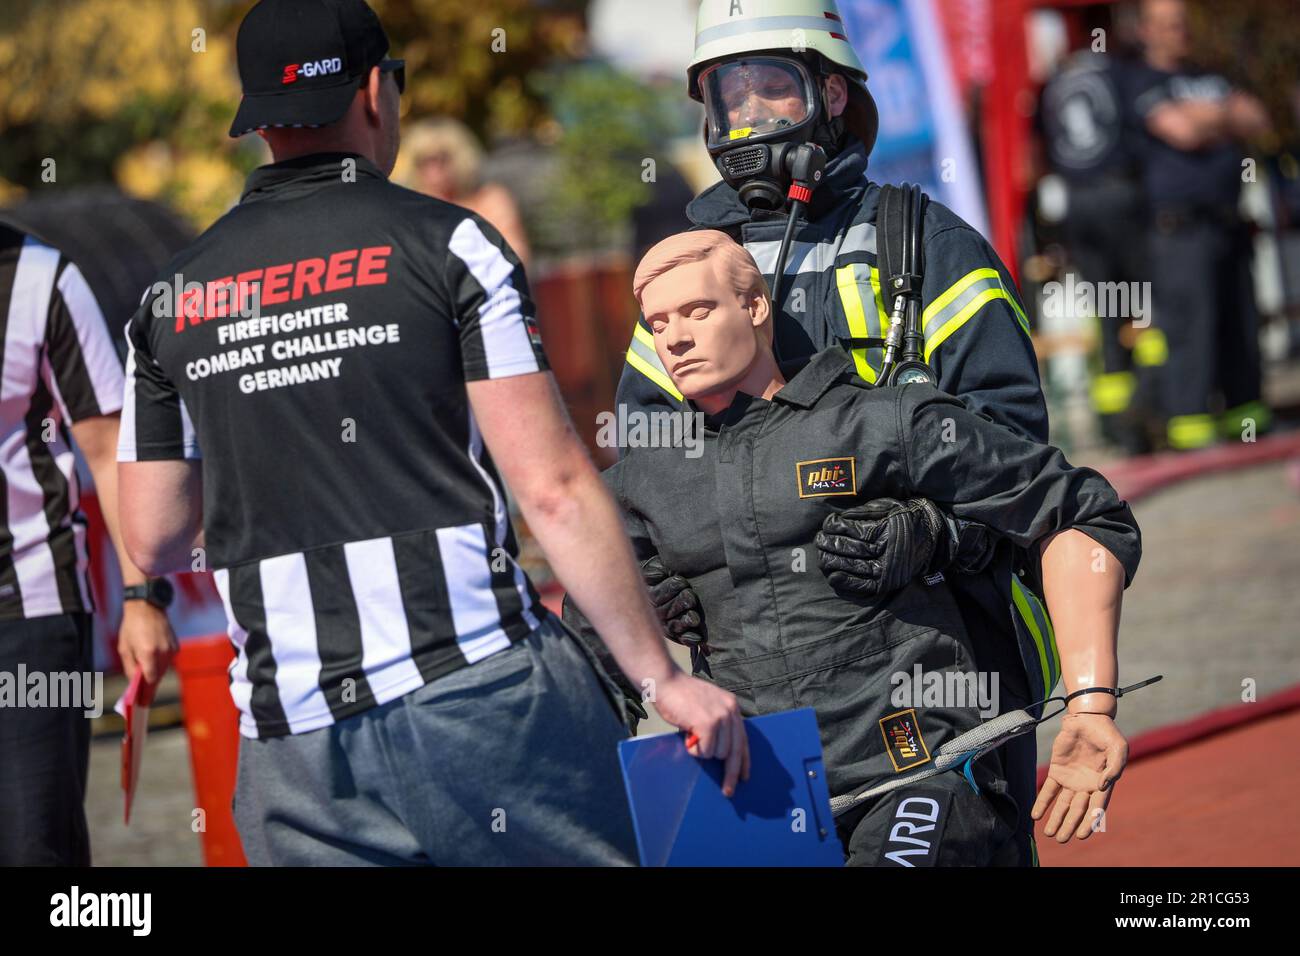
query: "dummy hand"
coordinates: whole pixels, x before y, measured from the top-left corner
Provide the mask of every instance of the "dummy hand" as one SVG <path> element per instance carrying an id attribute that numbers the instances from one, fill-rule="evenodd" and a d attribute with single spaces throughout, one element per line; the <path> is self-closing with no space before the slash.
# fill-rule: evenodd
<path id="1" fill-rule="evenodd" d="M 688 647 L 697 646 L 707 651 L 697 596 L 684 577 L 670 573 L 664 566 L 657 555 L 641 565 L 642 575 L 649 591 L 652 606 L 664 629 L 665 634 L 670 640 Z"/>
<path id="2" fill-rule="evenodd" d="M 954 536 L 945 517 L 933 503 L 921 497 L 903 502 L 889 498 L 882 498 L 827 516 L 815 538 L 822 572 L 835 589 L 862 596 L 886 595 L 898 590 L 920 573 L 937 570 L 949 564 L 955 548 Z"/>
<path id="3" fill-rule="evenodd" d="M 1110 717 L 1100 714 L 1066 714 L 1053 744 L 1048 776 L 1031 810 L 1031 819 L 1038 820 L 1048 813 L 1043 833 L 1061 843 L 1067 843 L 1072 835 L 1083 841 L 1090 836 L 1109 801 L 1114 783 L 1118 780 L 1127 761 L 1128 743 Z"/>

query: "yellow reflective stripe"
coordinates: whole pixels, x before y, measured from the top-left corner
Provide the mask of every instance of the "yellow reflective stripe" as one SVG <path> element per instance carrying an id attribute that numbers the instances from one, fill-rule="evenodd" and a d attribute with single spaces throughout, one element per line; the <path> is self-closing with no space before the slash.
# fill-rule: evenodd
<path id="1" fill-rule="evenodd" d="M 1051 685 L 1046 692 L 1049 693 L 1054 689 L 1062 671 L 1059 650 L 1056 642 L 1053 624 L 1046 608 L 1033 591 L 1026 590 L 1026 594 L 1032 599 L 1046 630 L 1047 643 L 1051 659 Z"/>
<path id="2" fill-rule="evenodd" d="M 1015 575 L 1011 577 L 1013 602 L 1035 642 L 1039 657 L 1044 689 L 1044 696 L 1050 693 L 1055 684 L 1052 674 L 1052 665 L 1049 661 L 1049 652 L 1044 642 L 1044 638 L 1026 597 L 1027 593 Z M 1054 639 L 1051 660 L 1055 659 Z"/>
<path id="3" fill-rule="evenodd" d="M 849 264 L 836 270 L 836 282 L 848 324 L 850 336 L 856 338 L 870 338 L 864 308 L 855 274 L 853 265 Z M 858 373 L 865 381 L 875 384 L 877 374 L 866 359 L 867 348 L 852 348 L 850 351 Z"/>
<path id="4" fill-rule="evenodd" d="M 1226 437 L 1238 437 L 1248 419 L 1257 431 L 1268 428 L 1271 423 L 1271 409 L 1261 401 L 1251 401 L 1224 412 L 1219 421 L 1220 433 Z"/>
<path id="5" fill-rule="evenodd" d="M 1007 301 L 1018 323 L 1026 335 L 1030 335 L 1029 323 L 1014 294 L 1006 287 L 998 270 L 984 266 L 965 275 L 932 301 L 922 314 L 922 327 L 927 339 L 925 358 L 927 362 L 937 347 L 974 316 L 985 304 L 996 299 Z M 971 298 L 966 303 L 960 300 L 969 294 Z"/>
<path id="6" fill-rule="evenodd" d="M 1092 382 L 1091 395 L 1094 408 L 1099 414 L 1113 414 L 1124 411 L 1129 405 L 1136 386 L 1136 379 L 1131 372 L 1116 372 L 1097 375 Z"/>
<path id="7" fill-rule="evenodd" d="M 984 279 L 1000 279 L 996 269 L 990 268 L 982 268 L 973 271 L 964 276 L 933 300 L 929 306 L 922 312 L 922 327 L 924 331 L 937 314 L 941 312 L 960 295 L 974 283 Z"/>
<path id="8" fill-rule="evenodd" d="M 999 274 L 999 283 L 1002 284 L 1004 293 L 1006 294 L 1007 300 L 1011 305 L 1025 334 L 1032 337 L 1032 334 L 1028 320 L 1017 299 L 1016 295 L 1003 284 L 1001 276 Z"/>
<path id="9" fill-rule="evenodd" d="M 1149 328 L 1140 331 L 1134 344 L 1133 353 L 1135 364 L 1141 367 L 1151 367 L 1164 365 L 1168 356 L 1168 349 L 1167 340 L 1161 329 Z"/>
<path id="10" fill-rule="evenodd" d="M 1208 414 L 1194 414 L 1171 417 L 1168 422 L 1167 435 L 1170 444 L 1177 449 L 1190 449 L 1203 447 L 1212 443 L 1217 438 L 1217 430 L 1214 418 Z"/>
<path id="11" fill-rule="evenodd" d="M 626 354 L 626 362 L 678 401 L 683 401 L 683 396 L 671 380 L 655 352 L 651 333 L 638 323 L 635 328 L 634 337 Z M 638 344 L 649 350 L 647 356 L 642 349 L 638 349 Z"/>
<path id="12" fill-rule="evenodd" d="M 965 324 L 990 301 L 997 299 L 1008 299 L 1007 293 L 1000 287 L 987 289 L 970 302 L 931 336 L 927 336 L 924 359 L 928 363 L 934 351 L 949 337 Z"/>

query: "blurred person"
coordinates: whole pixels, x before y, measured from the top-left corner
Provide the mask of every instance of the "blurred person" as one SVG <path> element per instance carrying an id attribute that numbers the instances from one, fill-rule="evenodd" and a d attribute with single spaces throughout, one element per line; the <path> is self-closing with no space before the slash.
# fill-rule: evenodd
<path id="1" fill-rule="evenodd" d="M 1249 233 L 1237 210 L 1243 181 L 1243 141 L 1269 131 L 1270 123 L 1261 103 L 1222 76 L 1193 65 L 1185 0 L 1142 0 L 1138 21 L 1144 61 L 1135 71 L 1130 96 L 1131 116 L 1141 135 L 1143 185 L 1149 210 L 1149 247 L 1154 300 L 1153 328 L 1162 334 L 1167 352 L 1161 374 L 1161 404 L 1167 417 L 1167 441 L 1174 450 L 1203 448 L 1222 436 L 1239 440 L 1248 429 L 1261 433 L 1269 427 L 1271 413 L 1261 398 L 1262 379 Z M 1211 410 L 1220 402 L 1223 410 L 1217 420 Z"/>
<path id="2" fill-rule="evenodd" d="M 237 53 L 244 96 L 229 133 L 264 135 L 276 161 L 251 173 L 242 201 L 165 269 L 202 290 L 176 307 L 156 284 L 128 326 L 127 419 L 119 447 L 125 539 L 132 555 L 150 570 L 189 565 L 193 547 L 206 549 L 239 654 L 230 674 L 242 732 L 234 813 L 246 856 L 255 865 L 454 864 L 627 864 L 637 852 L 615 748 L 626 735 L 621 701 L 571 632 L 546 609 L 520 567 L 502 477 L 560 580 L 582 601 L 626 673 L 654 685 L 660 715 L 699 737 L 690 753 L 724 760 L 724 792 L 749 772 L 746 734 L 733 696 L 683 673 L 669 657 L 614 507 L 566 414 L 545 359 L 523 268 L 513 250 L 481 216 L 390 183 L 397 152 L 404 64 L 387 58 L 388 40 L 377 16 L 362 0 L 261 0 L 239 26 Z"/>
<path id="3" fill-rule="evenodd" d="M 81 271 L 58 250 L 9 226 L 0 227 L 0 367 L 4 377 L 0 400 L 0 477 L 4 478 L 0 527 L 0 865 L 89 866 L 91 854 L 84 804 L 89 755 L 90 719 L 104 701 L 31 700 L 28 679 L 39 675 L 51 696 L 71 678 L 79 689 L 94 670 L 92 590 L 86 572 L 90 560 L 72 449 L 74 441 L 90 470 L 108 533 L 117 553 L 125 589 L 118 650 L 128 678 L 139 672 L 151 683 L 163 677 L 176 645 L 166 614 L 172 591 L 166 579 L 150 579 L 129 559 L 120 534 L 116 456 L 124 374 L 102 313 Z"/>
<path id="4" fill-rule="evenodd" d="M 452 118 L 439 118 L 417 122 L 405 135 L 406 148 L 411 158 L 414 188 L 425 194 L 463 207 L 477 214 L 497 229 L 527 268 L 530 262 L 530 251 L 525 228 L 516 203 L 507 188 L 500 184 L 482 181 L 483 152 L 473 133 L 462 123 Z"/>
<path id="5" fill-rule="evenodd" d="M 195 233 L 172 209 L 161 203 L 129 196 L 115 186 L 94 185 L 30 194 L 17 204 L 0 211 L 0 220 L 41 238 L 77 264 L 100 305 L 119 356 L 126 357 L 124 334 L 126 322 L 139 304 L 140 292 L 174 254 L 194 237 Z"/>
<path id="6" fill-rule="evenodd" d="M 784 291 L 774 306 L 774 352 L 788 373 L 828 347 L 845 348 L 858 375 L 874 384 L 881 372 L 891 296 L 881 288 L 877 238 L 880 185 L 868 179 L 868 159 L 876 139 L 878 115 L 863 68 L 832 0 L 775 0 L 737 5 L 726 0 L 705 0 L 700 6 L 686 93 L 705 106 L 704 142 L 724 178 L 690 202 L 686 213 L 696 228 L 720 230 L 745 246 L 772 287 L 781 243 L 788 223 L 793 158 L 813 143 L 829 158 L 797 226 L 783 271 Z M 1047 412 L 1029 328 L 1014 282 L 993 248 L 979 233 L 944 206 L 932 200 L 926 208 L 921 255 L 924 355 L 941 389 L 1015 433 L 1041 442 L 1048 439 Z M 1005 699 L 1028 704 L 1049 695 L 1048 673 L 1036 664 L 1054 653 L 1028 604 L 1014 600 L 1012 582 L 1017 570 L 1031 571 L 1033 562 L 1022 552 L 973 523 L 960 522 L 957 566 L 976 572 L 992 566 L 993 574 L 953 574 L 965 613 L 983 616 L 1003 637 Z M 621 414 L 681 409 L 683 398 L 656 354 L 652 332 L 642 316 L 629 345 L 616 399 Z M 871 543 L 852 539 L 885 520 L 906 523 L 910 534 L 930 538 L 951 532 L 930 527 L 915 512 L 900 508 L 891 518 L 864 506 L 861 523 L 846 525 L 817 556 L 823 572 L 857 562 Z M 1035 859 L 1029 808 L 1033 802 L 1037 758 L 1032 734 L 1008 744 L 1012 793 L 1022 811 L 1017 837 L 1023 863 Z M 647 581 L 661 594 L 686 585 L 671 567 L 647 575 Z M 869 586 L 861 575 L 839 571 L 834 581 L 849 595 Z M 682 609 L 681 601 L 670 599 L 660 607 Z"/>
<path id="7" fill-rule="evenodd" d="M 1075 52 L 1046 84 L 1040 101 L 1039 126 L 1049 167 L 1066 183 L 1067 197 L 1064 236 L 1071 264 L 1080 279 L 1091 284 L 1122 283 L 1131 288 L 1147 276 L 1145 221 L 1142 186 L 1137 173 L 1137 143 L 1126 118 L 1126 88 L 1132 65 L 1116 55 L 1086 49 Z M 1097 314 L 1096 319 L 1100 342 L 1100 371 L 1092 377 L 1091 398 L 1106 440 L 1133 455 L 1150 450 L 1146 434 L 1144 403 L 1138 401 L 1139 383 L 1132 350 L 1123 337 L 1130 322 L 1142 315 Z"/>

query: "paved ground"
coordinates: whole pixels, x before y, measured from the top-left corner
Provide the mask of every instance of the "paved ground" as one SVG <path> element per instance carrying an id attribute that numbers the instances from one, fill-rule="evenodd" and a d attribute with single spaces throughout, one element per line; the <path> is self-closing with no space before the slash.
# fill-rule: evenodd
<path id="1" fill-rule="evenodd" d="M 1120 725 L 1129 735 L 1228 705 L 1242 706 L 1243 681 L 1253 681 L 1258 698 L 1300 682 L 1300 490 L 1294 483 L 1295 465 L 1277 464 L 1188 482 L 1150 496 L 1134 506 L 1144 533 L 1145 555 L 1138 577 L 1126 597 L 1121 646 L 1122 680 L 1131 681 L 1162 672 L 1166 680 L 1121 702 Z M 179 729 L 152 734 L 145 758 L 140 800 L 131 828 L 122 827 L 116 739 L 102 739 L 93 744 L 88 809 L 97 864 L 201 864 L 198 837 L 190 831 L 191 796 L 187 744 Z M 1145 794 L 1126 807 L 1126 789 L 1120 788 L 1110 811 L 1132 821 L 1134 815 L 1159 813 L 1160 801 Z M 1285 753 L 1300 750 L 1300 726 L 1294 721 L 1269 721 L 1273 746 Z M 1286 827 L 1285 845 L 1294 845 L 1300 822 L 1273 817 L 1273 827 Z M 1052 735 L 1040 731 L 1040 760 L 1046 760 Z M 652 723 L 646 732 L 666 729 Z"/>
<path id="2" fill-rule="evenodd" d="M 1300 736 L 1300 711 L 1292 710 L 1135 763 L 1119 782 L 1107 813 L 1105 831 L 1092 834 L 1087 840 L 1061 845 L 1039 834 L 1037 840 L 1042 866 L 1296 866 L 1300 861 L 1300 828 L 1291 812 L 1300 780 L 1300 761 L 1279 759 L 1279 742 L 1289 742 L 1292 759 Z"/>
<path id="3" fill-rule="evenodd" d="M 129 828 L 122 823 L 123 803 L 119 780 L 120 740 L 98 738 L 92 745 L 88 796 L 86 802 L 95 865 L 190 866 L 203 864 L 199 836 L 191 831 L 191 813 L 194 806 L 187 741 L 183 730 L 177 728 L 149 734 L 136 805 Z"/>

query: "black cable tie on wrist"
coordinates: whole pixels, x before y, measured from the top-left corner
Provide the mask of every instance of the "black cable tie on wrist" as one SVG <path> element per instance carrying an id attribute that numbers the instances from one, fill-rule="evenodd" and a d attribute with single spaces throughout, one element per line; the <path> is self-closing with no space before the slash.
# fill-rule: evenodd
<path id="1" fill-rule="evenodd" d="M 1092 693 L 1107 693 L 1112 695 L 1117 699 L 1129 692 L 1152 684 L 1161 680 L 1164 675 L 1158 675 L 1135 684 L 1120 688 L 1098 687 L 1083 688 L 1068 695 L 1064 698 L 1064 702 L 1068 704 L 1071 699 Z"/>
<path id="2" fill-rule="evenodd" d="M 1069 701 L 1076 697 L 1092 693 L 1109 693 L 1117 699 L 1128 693 L 1155 683 L 1163 679 L 1163 675 L 1157 675 L 1134 684 L 1119 688 L 1099 687 L 1082 688 L 1063 697 L 1049 697 L 1038 703 L 1042 705 L 1053 702 L 1061 702 L 1061 708 L 1051 714 L 1041 717 L 1038 722 L 1041 723 L 1061 714 L 1067 709 Z"/>

